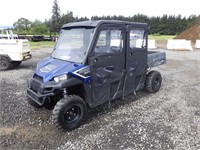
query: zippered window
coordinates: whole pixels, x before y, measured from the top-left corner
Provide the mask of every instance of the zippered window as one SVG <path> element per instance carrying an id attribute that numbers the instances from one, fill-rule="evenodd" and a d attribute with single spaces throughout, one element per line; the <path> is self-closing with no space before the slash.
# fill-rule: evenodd
<path id="1" fill-rule="evenodd" d="M 145 31 L 142 29 L 134 29 L 130 31 L 130 39 L 129 43 L 130 42 L 129 44 L 131 49 L 138 48 L 145 48 L 146 46 L 146 40 Z"/>

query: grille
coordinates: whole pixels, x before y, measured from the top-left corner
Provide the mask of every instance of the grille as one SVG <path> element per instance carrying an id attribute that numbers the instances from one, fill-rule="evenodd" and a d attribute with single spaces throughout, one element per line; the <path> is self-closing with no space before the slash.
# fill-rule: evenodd
<path id="1" fill-rule="evenodd" d="M 43 88 L 42 90 L 41 85 L 39 81 L 34 79 L 33 79 L 31 83 L 30 82 L 31 89 L 35 91 L 36 92 L 44 93 L 43 92 Z"/>
<path id="2" fill-rule="evenodd" d="M 35 74 L 33 78 L 38 80 L 42 82 L 43 82 L 43 77 L 39 76 L 40 75 Z"/>

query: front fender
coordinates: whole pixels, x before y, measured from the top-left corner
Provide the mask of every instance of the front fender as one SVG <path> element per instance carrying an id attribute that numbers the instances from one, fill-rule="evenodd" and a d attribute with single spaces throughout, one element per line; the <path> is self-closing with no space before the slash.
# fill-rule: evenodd
<path id="1" fill-rule="evenodd" d="M 59 83 L 61 86 L 61 88 L 65 88 L 74 86 L 79 85 L 84 83 L 80 80 L 76 78 L 72 77 L 70 78 L 69 78 L 66 80 L 60 81 L 60 83 Z"/>

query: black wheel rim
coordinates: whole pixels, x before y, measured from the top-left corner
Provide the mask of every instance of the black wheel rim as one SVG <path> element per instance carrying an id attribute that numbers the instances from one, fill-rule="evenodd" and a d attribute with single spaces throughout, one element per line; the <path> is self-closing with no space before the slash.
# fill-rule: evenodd
<path id="1" fill-rule="evenodd" d="M 160 85 L 160 78 L 158 77 L 156 77 L 153 83 L 153 87 L 155 90 L 159 89 Z"/>
<path id="2" fill-rule="evenodd" d="M 65 111 L 64 116 L 64 121 L 67 123 L 72 123 L 73 121 L 73 123 L 78 121 L 80 118 L 81 114 L 81 110 L 78 106 L 75 106 L 71 107 Z"/>

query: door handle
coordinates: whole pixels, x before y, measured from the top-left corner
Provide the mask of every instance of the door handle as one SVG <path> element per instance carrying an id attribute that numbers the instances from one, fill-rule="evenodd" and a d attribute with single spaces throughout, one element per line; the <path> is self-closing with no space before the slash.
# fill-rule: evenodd
<path id="1" fill-rule="evenodd" d="M 114 66 L 107 66 L 106 69 L 107 70 L 113 71 L 114 70 Z"/>

